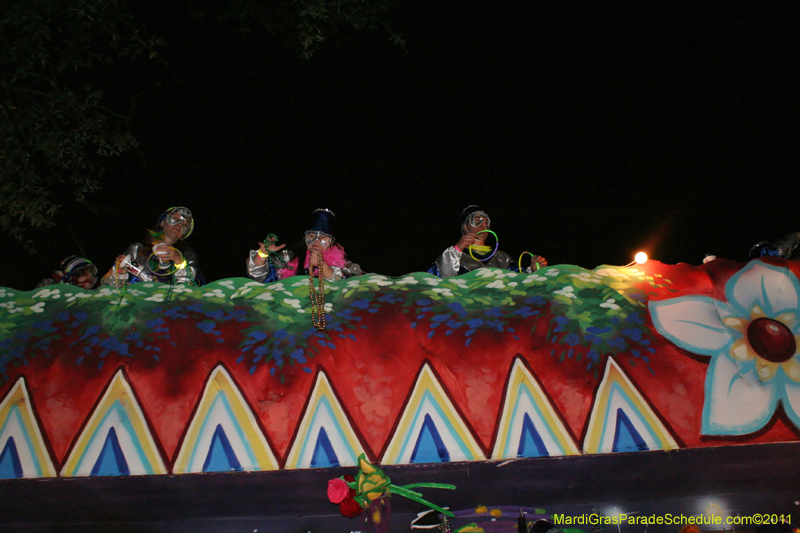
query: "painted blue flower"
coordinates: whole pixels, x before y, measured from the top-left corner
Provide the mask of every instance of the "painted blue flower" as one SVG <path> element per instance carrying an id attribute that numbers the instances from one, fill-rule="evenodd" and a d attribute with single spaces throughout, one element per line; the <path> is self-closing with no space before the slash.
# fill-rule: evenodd
<path id="1" fill-rule="evenodd" d="M 706 376 L 702 426 L 702 433 L 708 435 L 741 435 L 757 431 L 767 424 L 780 404 L 794 425 L 800 428 L 800 323 L 798 315 L 800 300 L 800 282 L 789 269 L 753 261 L 728 280 L 725 286 L 726 302 L 706 296 L 686 296 L 648 303 L 651 317 L 656 330 L 678 346 L 694 353 L 711 358 Z"/>

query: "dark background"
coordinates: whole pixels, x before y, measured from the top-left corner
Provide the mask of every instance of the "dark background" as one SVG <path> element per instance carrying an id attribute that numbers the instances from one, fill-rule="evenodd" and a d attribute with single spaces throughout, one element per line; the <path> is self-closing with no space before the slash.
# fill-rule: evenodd
<path id="1" fill-rule="evenodd" d="M 398 3 L 392 13 L 394 26 L 408 42 L 405 48 L 393 46 L 384 31 L 346 31 L 323 45 L 310 62 L 297 58 L 296 51 L 257 31 L 242 37 L 220 22 L 192 20 L 178 0 L 138 3 L 137 12 L 151 31 L 167 39 L 158 60 L 111 68 L 104 75 L 110 105 L 131 105 L 126 87 L 161 83 L 138 97 L 132 128 L 141 142 L 139 153 L 112 161 L 103 190 L 89 197 L 90 206 L 65 205 L 54 229 L 36 232 L 39 253 L 32 257 L 10 238 L 1 239 L 0 285 L 29 290 L 69 254 L 85 254 L 105 271 L 129 243 L 139 240 L 167 206 L 185 205 L 195 213 L 196 229 L 190 240 L 208 280 L 244 275 L 246 253 L 272 231 L 290 245 L 300 240 L 315 207 L 328 207 L 338 215 L 334 232 L 350 256 L 366 270 L 394 276 L 427 269 L 436 255 L 459 238 L 460 210 L 474 202 L 489 212 L 502 249 L 516 257 L 524 250 L 543 254 L 553 264 L 627 264 L 640 248 L 661 262 L 700 264 L 705 253 L 745 261 L 751 244 L 797 231 L 798 54 L 797 23 L 800 10 L 796 3 L 703 2 L 688 8 L 635 2 L 479 2 L 415 1 Z"/>

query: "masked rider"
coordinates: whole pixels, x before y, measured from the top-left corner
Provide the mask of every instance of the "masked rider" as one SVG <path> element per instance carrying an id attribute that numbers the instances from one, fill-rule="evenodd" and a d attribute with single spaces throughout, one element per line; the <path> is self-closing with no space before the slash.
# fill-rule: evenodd
<path id="1" fill-rule="evenodd" d="M 162 214 L 157 221 L 157 229 L 149 231 L 149 236 L 141 243 L 133 243 L 124 254 L 118 257 L 115 265 L 103 278 L 102 285 L 120 286 L 141 281 L 195 285 L 202 285 L 204 280 L 199 270 L 197 257 L 193 250 L 186 245 L 184 240 L 192 234 L 194 227 L 194 221 L 191 211 L 184 207 L 171 207 Z"/>
<path id="2" fill-rule="evenodd" d="M 476 205 L 470 205 L 462 211 L 461 238 L 452 246 L 448 248 L 435 260 L 434 264 L 427 272 L 445 278 L 467 273 L 480 268 L 489 267 L 517 271 L 518 267 L 516 262 L 505 252 L 498 250 L 494 253 L 494 248 L 486 245 L 487 237 L 491 224 L 491 220 L 488 214 Z M 533 263 L 542 266 L 547 266 L 546 258 L 536 255 L 533 259 Z"/>
<path id="3" fill-rule="evenodd" d="M 261 242 L 258 250 L 251 250 L 246 264 L 249 277 L 257 281 L 268 283 L 296 275 L 301 275 L 311 270 L 316 276 L 316 269 L 321 268 L 325 282 L 337 281 L 362 274 L 360 266 L 348 260 L 342 245 L 336 242 L 331 230 L 335 214 L 327 209 L 318 209 L 313 212 L 310 227 L 305 233 L 303 244 L 297 247 L 296 251 L 285 250 L 285 244 L 278 244 L 276 240 Z M 302 268 L 299 259 L 300 255 L 305 257 Z"/>
<path id="4" fill-rule="evenodd" d="M 37 288 L 52 285 L 59 283 L 64 283 L 90 290 L 94 288 L 97 283 L 97 267 L 89 260 L 80 256 L 71 255 L 63 260 L 60 264 L 58 270 L 54 271 L 49 278 L 44 279 L 36 286 Z"/>

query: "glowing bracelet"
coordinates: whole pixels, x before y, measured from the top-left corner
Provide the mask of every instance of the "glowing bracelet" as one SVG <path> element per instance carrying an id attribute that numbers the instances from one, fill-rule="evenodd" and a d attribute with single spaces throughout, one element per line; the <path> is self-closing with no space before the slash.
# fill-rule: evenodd
<path id="1" fill-rule="evenodd" d="M 176 266 L 176 269 L 179 270 L 186 268 L 187 264 L 188 264 L 186 260 L 184 259 L 181 263 Z"/>
<path id="2" fill-rule="evenodd" d="M 181 266 L 177 265 L 173 262 L 173 269 L 165 268 L 161 269 L 161 259 L 157 257 L 155 253 L 152 253 L 147 260 L 148 269 L 154 274 L 160 276 L 168 276 L 172 275 L 180 269 L 186 267 L 186 262 L 181 253 L 182 261 Z M 174 250 L 180 254 L 178 250 L 172 246 L 168 246 L 169 249 Z M 153 260 L 156 259 L 157 268 L 153 268 Z"/>
<path id="3" fill-rule="evenodd" d="M 536 271 L 538 271 L 541 267 L 540 263 L 539 262 L 534 259 L 536 259 L 536 255 L 532 254 L 531 252 L 525 251 L 520 255 L 518 264 L 519 268 L 519 272 L 521 273 L 523 272 L 522 267 L 522 263 L 521 262 L 524 255 L 527 254 L 531 255 L 532 259 L 531 266 L 536 265 Z"/>
<path id="4" fill-rule="evenodd" d="M 472 252 L 473 245 L 469 245 L 469 251 L 470 255 L 474 260 L 482 262 L 486 262 L 490 260 L 497 253 L 499 246 L 499 240 L 496 234 L 492 230 L 485 230 L 479 231 L 476 235 L 483 233 L 491 233 L 495 238 L 496 243 L 494 251 L 490 256 L 484 259 L 479 259 L 474 256 Z"/>
<path id="5" fill-rule="evenodd" d="M 257 252 L 258 256 L 262 258 L 267 258 L 268 256 L 269 255 L 264 253 L 259 249 Z"/>

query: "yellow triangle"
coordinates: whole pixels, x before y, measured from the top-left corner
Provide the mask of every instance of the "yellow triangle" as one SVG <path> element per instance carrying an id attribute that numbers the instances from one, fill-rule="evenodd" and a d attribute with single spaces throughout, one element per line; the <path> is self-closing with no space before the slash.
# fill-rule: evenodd
<path id="1" fill-rule="evenodd" d="M 382 464 L 408 464 L 420 429 L 422 415 L 427 412 L 439 420 L 437 427 L 450 453 L 450 461 L 464 461 L 485 460 L 485 455 L 475 438 L 434 374 L 428 362 L 425 362 L 394 432 L 383 456 Z"/>
<path id="2" fill-rule="evenodd" d="M 362 444 L 352 426 L 324 371 L 320 369 L 315 380 L 308 403 L 289 451 L 284 468 L 288 469 L 311 468 L 311 459 L 320 427 L 326 427 L 326 431 L 339 461 L 340 466 L 355 466 L 359 455 L 365 452 Z"/>
<path id="3" fill-rule="evenodd" d="M 491 459 L 508 459 L 515 458 L 520 439 L 521 421 L 514 413 L 519 404 L 521 398 L 529 394 L 536 412 L 532 414 L 531 419 L 544 425 L 539 432 L 546 440 L 548 451 L 551 456 L 562 455 L 580 455 L 580 450 L 536 378 L 531 373 L 523 363 L 520 358 L 516 357 L 511 368 L 496 439 Z M 518 427 L 511 426 L 516 423 Z"/>
<path id="4" fill-rule="evenodd" d="M 20 460 L 23 465 L 23 477 L 55 477 L 57 474 L 43 438 L 40 427 L 34 413 L 24 378 L 20 377 L 6 395 L 0 404 L 0 430 L 7 428 L 14 433 L 19 432 L 23 434 L 9 434 L 15 438 L 20 456 Z M 11 418 L 14 412 L 19 413 L 20 427 L 14 429 L 10 427 Z M 0 442 L 0 451 L 4 447 L 7 439 L 3 438 Z M 25 448 L 28 453 L 22 452 L 21 447 L 22 442 L 26 443 Z"/>
<path id="5" fill-rule="evenodd" d="M 652 409 L 644 397 L 612 357 L 608 357 L 603 378 L 596 394 L 584 441 L 584 453 L 608 453 L 612 451 L 613 432 L 615 428 L 609 425 L 616 420 L 616 407 L 627 406 L 626 413 L 631 421 L 637 428 L 651 450 L 659 449 L 663 450 L 678 449 L 679 446 L 670 433 Z M 614 401 L 621 401 L 617 406 Z"/>
<path id="6" fill-rule="evenodd" d="M 254 414 L 236 383 L 222 365 L 218 365 L 212 372 L 206 383 L 203 394 L 192 418 L 173 467 L 173 473 L 178 474 L 194 472 L 202 472 L 202 465 L 208 452 L 215 422 L 227 425 L 232 424 L 229 429 L 237 428 L 241 433 L 234 431 L 226 431 L 244 471 L 256 471 L 275 470 L 279 468 L 278 462 L 259 425 Z M 224 401 L 224 408 L 220 408 L 217 400 Z M 219 418 L 226 416 L 231 418 Z"/>
<path id="7" fill-rule="evenodd" d="M 127 451 L 126 459 L 129 463 L 130 471 L 133 475 L 156 474 L 166 474 L 167 470 L 162 457 L 157 447 L 143 412 L 123 372 L 120 368 L 115 374 L 106 390 L 77 439 L 61 471 L 62 476 L 89 476 L 92 468 L 105 441 L 108 427 L 113 426 L 120 437 L 120 442 L 123 446 L 123 452 Z M 116 417 L 122 411 L 124 416 Z"/>

